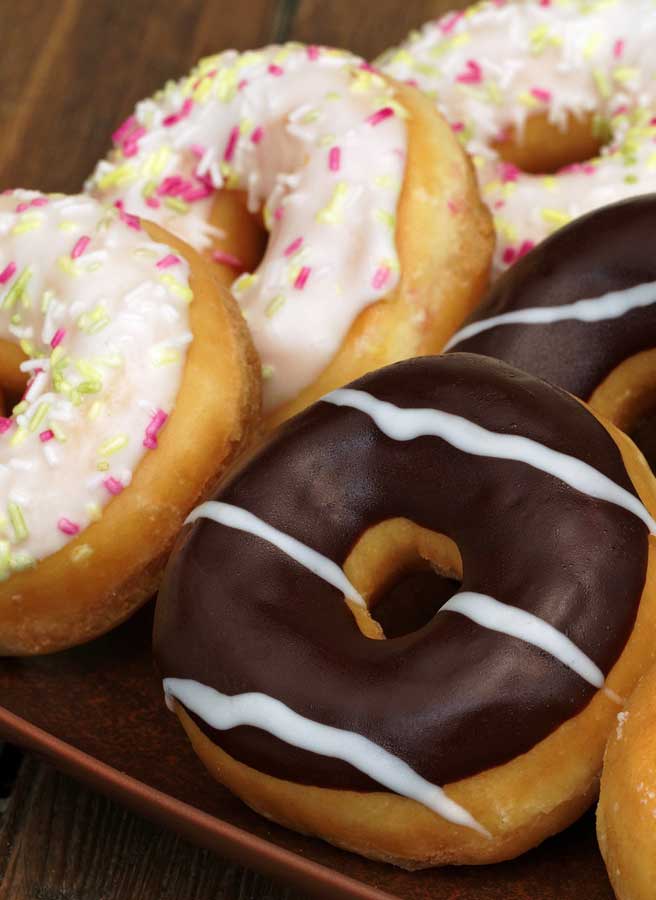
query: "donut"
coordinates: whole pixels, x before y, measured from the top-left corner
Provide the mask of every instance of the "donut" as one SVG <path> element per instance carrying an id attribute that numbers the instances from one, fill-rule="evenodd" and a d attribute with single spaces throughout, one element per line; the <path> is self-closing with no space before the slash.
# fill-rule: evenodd
<path id="1" fill-rule="evenodd" d="M 156 221 L 214 260 L 217 274 L 231 288 L 247 320 L 262 362 L 265 413 L 271 426 L 340 385 L 388 362 L 437 351 L 475 306 L 486 286 L 494 232 L 468 160 L 434 106 L 416 90 L 393 84 L 357 57 L 335 49 L 289 44 L 241 54 L 231 50 L 201 61 L 191 74 L 138 105 L 135 112 L 114 134 L 114 150 L 99 164 L 85 187 L 95 196 Z"/>
<path id="2" fill-rule="evenodd" d="M 656 668 L 643 677 L 625 709 L 619 713 L 616 728 L 612 731 L 605 756 L 597 815 L 597 832 L 601 851 L 607 867 L 609 877 L 618 900 L 652 900 L 656 880 Z"/>
<path id="3" fill-rule="evenodd" d="M 435 102 L 474 159 L 483 198 L 494 215 L 497 237 L 494 271 L 502 271 L 551 233 L 579 215 L 624 198 L 656 190 L 655 114 L 656 110 L 656 60 L 652 50 L 656 36 L 656 10 L 651 0 L 527 0 L 518 2 L 495 0 L 448 14 L 410 35 L 406 42 L 384 54 L 377 64 L 391 77 L 420 86 Z"/>
<path id="4" fill-rule="evenodd" d="M 593 409 L 633 436 L 656 465 L 656 445 L 653 425 L 656 411 L 656 264 L 652 248 L 652 236 L 656 227 L 656 194 L 632 198 L 595 211 L 569 224 L 534 249 L 496 281 L 473 318 L 448 342 L 446 349 L 490 355 L 549 381 L 588 402 Z"/>
<path id="5" fill-rule="evenodd" d="M 190 516 L 168 564 L 156 609 L 154 648 L 166 695 L 208 771 L 257 811 L 278 822 L 367 856 L 411 868 L 448 863 L 485 863 L 512 858 L 575 820 L 594 799 L 603 750 L 619 706 L 655 655 L 654 477 L 629 439 L 566 393 L 502 363 L 466 353 L 398 362 L 337 390 L 284 426 Z M 461 584 L 423 628 L 387 640 L 375 617 L 377 603 L 399 576 L 428 565 Z"/>
<path id="6" fill-rule="evenodd" d="M 51 652 L 86 641 L 120 623 L 156 590 L 167 553 L 188 512 L 215 487 L 226 466 L 246 442 L 259 419 L 260 384 L 257 360 L 241 316 L 230 295 L 216 284 L 208 264 L 182 242 L 157 227 L 86 196 L 46 195 L 21 189 L 0 195 L 0 383 L 16 377 L 16 347 L 24 393 L 8 415 L 0 418 L 0 655 L 24 655 Z"/>

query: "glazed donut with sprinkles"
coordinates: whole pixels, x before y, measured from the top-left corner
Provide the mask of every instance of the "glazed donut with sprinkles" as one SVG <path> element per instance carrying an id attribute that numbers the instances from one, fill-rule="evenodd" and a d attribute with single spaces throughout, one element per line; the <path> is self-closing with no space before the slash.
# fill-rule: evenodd
<path id="1" fill-rule="evenodd" d="M 86 187 L 93 195 L 157 222 L 208 255 L 238 300 L 261 357 L 265 408 L 272 425 L 331 389 L 381 365 L 410 356 L 436 352 L 473 309 L 485 287 L 492 250 L 492 229 L 469 163 L 445 123 L 426 98 L 412 88 L 393 84 L 357 56 L 329 48 L 291 44 L 239 54 L 231 50 L 201 61 L 191 74 L 138 105 L 134 113 L 114 134 L 115 149 L 97 167 Z M 262 252 L 257 220 L 263 220 L 266 248 Z M 235 191 L 245 194 L 247 210 L 234 202 Z"/>
<path id="2" fill-rule="evenodd" d="M 194 510 L 170 560 L 156 611 L 155 654 L 168 699 L 209 771 L 256 810 L 284 824 L 371 857 L 414 868 L 443 863 L 480 863 L 512 858 L 574 821 L 594 799 L 604 746 L 620 706 L 656 653 L 655 483 L 632 441 L 562 391 L 498 362 L 466 353 L 399 362 L 332 393 L 285 426 L 208 501 Z M 388 640 L 376 620 L 376 604 L 400 571 L 429 562 L 461 586 L 423 628 Z"/>
<path id="3" fill-rule="evenodd" d="M 8 191 L 0 199 L 0 383 L 15 387 L 22 372 L 23 396 L 0 421 L 0 654 L 24 654 L 51 651 L 90 639 L 126 618 L 156 588 L 163 560 L 186 514 L 221 475 L 227 462 L 243 444 L 259 415 L 259 375 L 246 329 L 231 299 L 215 284 L 204 260 L 164 231 L 87 197 Z"/>
<path id="4" fill-rule="evenodd" d="M 623 198 L 656 190 L 656 60 L 653 49 L 656 38 L 656 18 L 653 0 L 492 0 L 452 13 L 426 25 L 377 61 L 383 71 L 394 78 L 420 87 L 432 97 L 474 159 L 483 197 L 493 214 L 497 233 L 496 271 L 503 270 L 548 235 L 581 214 Z"/>

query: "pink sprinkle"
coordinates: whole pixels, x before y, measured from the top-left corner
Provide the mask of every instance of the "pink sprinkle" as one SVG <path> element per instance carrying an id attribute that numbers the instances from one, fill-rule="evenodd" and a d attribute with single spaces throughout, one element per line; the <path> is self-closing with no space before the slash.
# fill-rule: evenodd
<path id="1" fill-rule="evenodd" d="M 188 115 L 193 107 L 193 101 L 191 98 L 187 98 L 184 102 L 179 112 L 167 116 L 162 120 L 162 124 L 167 128 L 176 124 Z"/>
<path id="2" fill-rule="evenodd" d="M 133 229 L 139 231 L 141 230 L 140 222 L 138 217 L 132 214 L 125 212 L 123 200 L 118 200 L 113 204 L 119 211 L 119 217 L 124 224 Z"/>
<path id="3" fill-rule="evenodd" d="M 336 172 L 340 170 L 341 164 L 341 151 L 339 147 L 335 146 L 330 148 L 329 155 L 329 167 L 330 171 Z"/>
<path id="4" fill-rule="evenodd" d="M 180 263 L 180 257 L 170 253 L 159 259 L 155 267 L 162 269 L 167 268 L 176 264 Z"/>
<path id="5" fill-rule="evenodd" d="M 480 84 L 483 78 L 481 66 L 474 60 L 468 60 L 466 63 L 466 70 L 456 77 L 456 81 L 459 83 L 468 84 Z"/>
<path id="6" fill-rule="evenodd" d="M 372 285 L 375 290 L 380 290 L 385 285 L 390 275 L 390 269 L 386 266 L 381 266 L 376 271 L 372 280 Z"/>
<path id="7" fill-rule="evenodd" d="M 283 216 L 284 210 L 282 206 L 278 206 L 274 211 L 273 216 L 276 221 L 280 221 L 281 220 Z"/>
<path id="8" fill-rule="evenodd" d="M 307 56 L 309 60 L 313 61 L 317 60 L 320 54 L 320 48 L 315 45 L 308 45 L 306 49 Z"/>
<path id="9" fill-rule="evenodd" d="M 157 189 L 158 196 L 176 196 L 184 190 L 187 184 L 184 178 L 178 175 L 166 176 L 159 185 Z"/>
<path id="10" fill-rule="evenodd" d="M 248 84 L 248 79 L 242 79 L 238 82 L 237 89 L 238 91 L 242 91 Z"/>
<path id="11" fill-rule="evenodd" d="M 283 75 L 284 70 L 279 66 L 271 63 L 268 67 L 268 72 L 272 75 L 278 77 Z"/>
<path id="12" fill-rule="evenodd" d="M 534 248 L 535 244 L 532 240 L 525 240 L 521 244 L 517 253 L 517 257 L 518 259 L 524 256 Z"/>
<path id="13" fill-rule="evenodd" d="M 615 59 L 621 58 L 623 54 L 625 46 L 625 40 L 619 39 L 615 41 L 613 48 L 613 54 Z"/>
<path id="14" fill-rule="evenodd" d="M 242 260 L 230 253 L 220 250 L 214 250 L 212 253 L 212 259 L 219 264 L 225 265 L 240 272 L 245 271 L 245 266 Z"/>
<path id="15" fill-rule="evenodd" d="M 410 79 L 406 79 L 404 83 L 409 86 L 417 88 L 419 87 L 419 83 L 417 79 L 412 78 Z"/>
<path id="16" fill-rule="evenodd" d="M 359 64 L 358 68 L 365 71 L 369 72 L 376 73 L 376 69 L 370 62 L 364 61 Z"/>
<path id="17" fill-rule="evenodd" d="M 365 121 L 372 126 L 376 126 L 387 119 L 394 115 L 394 110 L 390 107 L 384 107 L 371 114 Z"/>
<path id="18" fill-rule="evenodd" d="M 303 266 L 300 270 L 294 282 L 294 288 L 297 289 L 302 290 L 305 286 L 309 278 L 311 272 L 311 268 L 307 266 Z"/>
<path id="19" fill-rule="evenodd" d="M 29 202 L 32 207 L 41 207 L 47 205 L 49 202 L 48 198 L 44 197 L 36 197 Z"/>
<path id="20" fill-rule="evenodd" d="M 80 532 L 80 526 L 74 523 L 66 518 L 63 517 L 58 520 L 57 525 L 58 529 L 65 534 L 70 536 L 75 535 Z"/>
<path id="21" fill-rule="evenodd" d="M 202 183 L 195 186 L 191 185 L 186 188 L 182 195 L 182 197 L 186 202 L 191 203 L 205 198 L 209 196 L 213 193 L 213 188 L 204 183 Z"/>
<path id="22" fill-rule="evenodd" d="M 240 132 L 238 126 L 234 126 L 231 131 L 227 142 L 223 157 L 226 162 L 230 162 L 232 160 L 239 137 Z"/>
<path id="23" fill-rule="evenodd" d="M 50 428 L 39 433 L 39 437 L 40 441 L 44 443 L 54 439 L 55 436 L 53 431 Z"/>
<path id="24" fill-rule="evenodd" d="M 531 89 L 530 93 L 538 100 L 545 103 L 549 103 L 552 98 L 551 92 L 547 90 L 537 87 Z"/>
<path id="25" fill-rule="evenodd" d="M 14 425 L 13 419 L 6 417 L 0 416 L 0 434 L 3 434 L 10 429 Z"/>
<path id="26" fill-rule="evenodd" d="M 124 487 L 123 483 L 119 480 L 112 476 L 108 476 L 103 482 L 104 487 L 113 495 L 118 495 L 123 491 Z"/>
<path id="27" fill-rule="evenodd" d="M 505 207 L 506 203 L 504 200 L 499 199 L 494 202 L 493 207 L 495 210 L 499 210 Z"/>
<path id="28" fill-rule="evenodd" d="M 292 255 L 302 247 L 303 241 L 303 237 L 299 237 L 291 242 L 284 251 L 284 256 L 288 257 Z"/>
<path id="29" fill-rule="evenodd" d="M 15 273 L 17 269 L 15 262 L 11 261 L 13 262 L 8 263 L 4 269 L 0 273 L 0 284 L 4 284 L 10 280 Z"/>
<path id="30" fill-rule="evenodd" d="M 156 198 L 151 196 L 151 197 L 146 198 L 146 205 L 147 205 L 151 208 L 159 208 L 161 204 L 160 205 L 160 201 Z"/>
<path id="31" fill-rule="evenodd" d="M 53 349 L 57 347 L 62 341 L 66 333 L 65 329 L 59 328 L 55 333 L 50 343 L 50 345 Z"/>
<path id="32" fill-rule="evenodd" d="M 499 165 L 499 171 L 501 179 L 503 183 L 516 182 L 520 174 L 520 169 L 514 164 L 506 162 L 501 162 Z"/>
<path id="33" fill-rule="evenodd" d="M 451 123 L 451 128 L 454 133 L 458 133 L 463 131 L 465 126 L 463 122 L 453 122 L 455 123 Z"/>
<path id="34" fill-rule="evenodd" d="M 195 143 L 190 145 L 190 150 L 195 157 L 200 160 L 205 154 L 206 150 L 201 144 Z"/>
<path id="35" fill-rule="evenodd" d="M 515 260 L 517 256 L 517 252 L 514 247 L 509 246 L 505 248 L 503 253 L 502 258 L 504 264 L 508 265 L 512 264 Z"/>
<path id="36" fill-rule="evenodd" d="M 440 30 L 443 34 L 447 34 L 451 33 L 461 19 L 464 18 L 465 13 L 462 11 L 458 12 L 455 12 L 450 15 L 443 18 L 438 24 Z"/>
<path id="37" fill-rule="evenodd" d="M 450 198 L 447 202 L 447 206 L 449 210 L 452 215 L 456 215 L 460 212 L 462 208 L 462 204 Z"/>
<path id="38" fill-rule="evenodd" d="M 16 206 L 15 211 L 17 213 L 21 213 L 29 209 L 30 204 L 26 202 L 21 202 Z"/>
<path id="39" fill-rule="evenodd" d="M 111 136 L 114 143 L 118 145 L 122 139 L 136 124 L 136 119 L 134 115 L 131 115 L 119 126 Z"/>
<path id="40" fill-rule="evenodd" d="M 135 155 L 138 151 L 138 140 L 146 134 L 146 130 L 142 125 L 135 129 L 135 130 L 125 137 L 121 144 L 124 157 L 130 157 Z"/>
<path id="41" fill-rule="evenodd" d="M 86 250 L 90 242 L 90 237 L 86 236 L 81 236 L 77 241 L 74 246 L 71 252 L 71 258 L 76 259 L 80 257 Z"/>
<path id="42" fill-rule="evenodd" d="M 250 137 L 251 142 L 256 145 L 260 143 L 264 135 L 264 129 L 260 126 L 255 128 Z"/>
<path id="43" fill-rule="evenodd" d="M 145 436 L 142 444 L 148 449 L 156 449 L 158 445 L 157 435 L 165 423 L 168 417 L 164 410 L 158 409 L 154 414 L 145 430 Z"/>

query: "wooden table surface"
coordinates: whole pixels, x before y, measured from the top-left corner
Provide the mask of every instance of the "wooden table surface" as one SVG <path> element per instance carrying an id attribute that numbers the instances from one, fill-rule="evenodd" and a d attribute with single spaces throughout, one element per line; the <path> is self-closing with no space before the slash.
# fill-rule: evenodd
<path id="1" fill-rule="evenodd" d="M 0 0 L 0 188 L 21 187 L 76 193 L 98 159 L 107 151 L 111 130 L 130 113 L 137 100 L 152 93 L 168 79 L 184 74 L 199 57 L 229 47 L 246 49 L 289 39 L 345 47 L 370 58 L 403 38 L 410 29 L 451 8 L 467 6 L 464 0 L 179 0 Z M 191 846 L 96 795 L 46 765 L 6 747 L 0 750 L 0 900 L 277 900 L 299 898 L 297 893 Z"/>

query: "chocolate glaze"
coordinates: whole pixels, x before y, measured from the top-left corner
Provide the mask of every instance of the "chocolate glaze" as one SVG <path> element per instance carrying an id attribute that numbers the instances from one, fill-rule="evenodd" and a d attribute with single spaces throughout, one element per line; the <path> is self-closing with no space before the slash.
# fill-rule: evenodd
<path id="1" fill-rule="evenodd" d="M 439 613 L 418 632 L 378 642 L 363 637 L 338 591 L 263 540 L 204 519 L 186 528 L 171 559 L 158 601 L 155 629 L 155 656 L 162 675 L 197 680 L 229 695 L 250 691 L 265 692 L 310 719 L 361 733 L 401 758 L 432 783 L 445 784 L 503 763 L 528 750 L 585 707 L 596 690 L 548 654 L 520 640 L 490 631 L 453 612 Z M 463 590 L 479 591 L 534 613 L 567 634 L 606 674 L 618 658 L 632 630 L 645 580 L 648 541 L 646 525 L 625 509 L 592 498 L 523 463 L 469 455 L 432 436 L 401 443 L 384 436 L 364 413 L 320 402 L 285 425 L 218 493 L 216 498 L 246 509 L 341 564 L 366 528 L 390 517 L 403 516 L 455 539 L 464 563 Z M 592 415 L 565 393 L 503 364 L 472 355 L 456 354 L 402 362 L 361 378 L 354 386 L 402 407 L 432 407 L 454 413 L 499 433 L 521 434 L 587 462 L 633 493 L 616 444 Z M 262 771 L 297 782 L 349 789 L 375 789 L 376 784 L 346 763 L 291 747 L 254 728 L 242 727 L 218 733 L 199 720 L 200 727 L 229 754 Z"/>
<path id="2" fill-rule="evenodd" d="M 651 194 L 604 207 L 578 219 L 556 232 L 510 268 L 498 279 L 470 322 L 525 308 L 560 306 L 656 280 L 656 195 Z M 656 303 L 614 319 L 597 322 L 566 321 L 549 324 L 518 324 L 500 325 L 456 344 L 452 350 L 477 353 L 499 359 L 561 387 L 586 400 L 612 370 L 636 353 L 656 347 Z"/>

